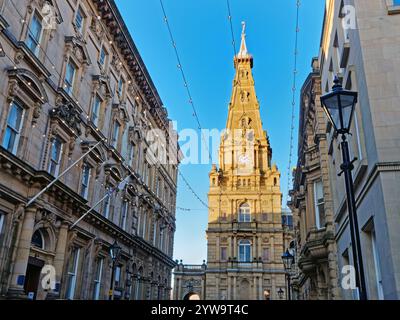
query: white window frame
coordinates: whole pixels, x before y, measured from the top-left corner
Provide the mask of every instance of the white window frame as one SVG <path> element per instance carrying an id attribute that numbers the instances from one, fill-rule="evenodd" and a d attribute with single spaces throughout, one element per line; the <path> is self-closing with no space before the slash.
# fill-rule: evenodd
<path id="1" fill-rule="evenodd" d="M 121 209 L 121 221 L 120 225 L 122 229 L 126 231 L 126 227 L 127 221 L 128 212 L 129 208 L 128 209 L 129 202 L 127 201 L 123 201 Z"/>
<path id="2" fill-rule="evenodd" d="M 60 170 L 61 164 L 62 155 L 63 151 L 63 144 L 62 140 L 58 137 L 54 137 L 52 140 L 51 144 L 49 157 L 48 172 L 56 177 L 58 176 Z M 54 159 L 52 158 L 53 150 L 56 141 L 59 141 L 60 143 L 60 148 L 59 150 L 57 159 Z M 54 163 L 55 167 L 54 173 L 52 173 L 52 166 Z"/>
<path id="3" fill-rule="evenodd" d="M 323 184 L 321 180 L 318 180 L 314 182 L 314 201 L 315 221 L 315 225 L 318 230 L 319 230 L 325 227 L 323 226 L 321 226 L 320 215 L 319 209 L 319 205 L 324 205 L 325 208 L 324 192 L 323 191 Z M 317 197 L 317 188 L 319 184 L 321 186 L 322 196 L 323 202 L 319 203 L 319 199 Z"/>
<path id="4" fill-rule="evenodd" d="M 70 95 L 72 95 L 73 94 L 75 81 L 76 75 L 78 68 L 75 64 L 70 58 L 67 63 L 66 68 L 64 80 L 64 88 L 66 92 Z M 72 70 L 72 76 L 70 80 L 69 77 L 68 77 L 71 70 Z"/>
<path id="5" fill-rule="evenodd" d="M 77 29 L 80 33 L 81 34 L 83 34 L 85 22 L 86 16 L 81 6 L 78 6 L 76 13 L 75 12 L 74 22 Z M 80 23 L 77 18 L 78 18 L 78 14 L 81 18 L 81 19 Z"/>
<path id="6" fill-rule="evenodd" d="M 113 129 L 112 134 L 112 148 L 113 146 L 116 150 L 118 146 L 118 144 L 119 136 L 121 128 L 121 126 L 119 122 L 118 121 L 114 121 Z"/>
<path id="7" fill-rule="evenodd" d="M 374 260 L 375 270 L 376 281 L 377 291 L 378 300 L 384 300 L 384 295 L 382 283 L 382 276 L 380 266 L 380 260 L 376 242 L 376 235 L 375 230 L 374 228 L 371 232 L 371 239 L 373 256 Z"/>
<path id="8" fill-rule="evenodd" d="M 239 262 L 244 263 L 250 263 L 252 258 L 252 246 L 250 241 L 248 240 L 240 240 L 238 246 L 239 258 Z M 241 252 L 242 250 L 243 247 L 243 252 Z"/>
<path id="9" fill-rule="evenodd" d="M 8 150 L 8 146 L 5 146 L 5 139 L 7 131 L 10 130 L 14 135 L 15 133 L 15 137 L 11 150 L 8 151 L 15 155 L 17 154 L 20 139 L 22 127 L 23 127 L 23 122 L 25 111 L 25 110 L 21 105 L 14 101 L 13 101 L 10 107 L 7 117 L 6 128 L 4 132 L 3 143 L 2 141 L 2 146 Z M 13 128 L 9 123 L 9 118 L 11 114 L 12 108 L 16 108 L 22 110 L 18 128 Z"/>
<path id="10" fill-rule="evenodd" d="M 243 203 L 239 208 L 239 215 L 238 219 L 240 223 L 247 223 L 251 222 L 251 208 L 249 204 L 247 203 Z"/>
<path id="11" fill-rule="evenodd" d="M 99 96 L 96 94 L 93 101 L 93 104 L 91 118 L 92 123 L 97 127 L 99 124 L 100 111 L 102 102 Z"/>
<path id="12" fill-rule="evenodd" d="M 99 258 L 97 262 L 99 264 L 97 265 L 96 266 L 96 272 L 94 282 L 94 300 L 100 300 L 101 282 L 103 270 L 103 264 L 104 260 L 103 258 Z"/>
<path id="13" fill-rule="evenodd" d="M 76 284 L 78 269 L 80 253 L 80 248 L 75 248 L 72 253 L 76 256 L 75 263 L 75 264 L 73 268 L 74 269 L 71 273 L 68 269 L 68 285 L 67 289 L 66 298 L 70 300 L 73 300 L 75 295 Z M 72 279 L 69 278 L 71 277 Z"/>
<path id="14" fill-rule="evenodd" d="M 26 42 L 26 44 L 28 47 L 34 54 L 36 57 L 40 52 L 40 47 L 43 36 L 44 29 L 43 26 L 42 19 L 36 11 L 35 11 L 28 27 L 28 32 Z M 35 19 L 36 19 L 40 26 L 39 36 L 37 40 L 33 35 L 32 30 L 32 24 L 34 20 Z M 35 44 L 35 45 L 34 49 L 27 43 Z"/>
<path id="15" fill-rule="evenodd" d="M 105 200 L 103 211 L 103 216 L 107 219 L 109 219 L 110 215 L 111 200 L 111 196 L 109 195 L 105 198 L 104 202 Z"/>
<path id="16" fill-rule="evenodd" d="M 91 171 L 92 169 L 89 164 L 85 163 L 83 166 L 82 172 L 81 187 L 81 196 L 87 200 L 88 198 L 90 185 L 91 175 Z"/>
<path id="17" fill-rule="evenodd" d="M 104 68 L 106 64 L 108 54 L 104 46 L 104 44 L 101 48 L 99 56 L 99 62 L 100 66 L 102 66 Z"/>

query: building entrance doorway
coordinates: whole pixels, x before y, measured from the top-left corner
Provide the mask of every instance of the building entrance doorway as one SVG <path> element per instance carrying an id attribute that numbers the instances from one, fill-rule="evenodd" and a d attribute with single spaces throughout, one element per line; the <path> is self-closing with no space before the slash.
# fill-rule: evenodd
<path id="1" fill-rule="evenodd" d="M 31 257 L 30 256 L 28 263 L 25 280 L 24 287 L 25 293 L 28 295 L 29 299 L 36 300 L 37 298 L 37 294 L 41 275 L 41 271 L 44 265 L 44 261 Z"/>

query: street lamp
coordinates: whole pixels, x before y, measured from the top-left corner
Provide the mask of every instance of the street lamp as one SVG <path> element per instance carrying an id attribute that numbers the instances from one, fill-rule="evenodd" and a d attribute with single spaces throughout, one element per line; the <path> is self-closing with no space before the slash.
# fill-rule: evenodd
<path id="1" fill-rule="evenodd" d="M 290 272 L 292 268 L 292 266 L 294 262 L 294 256 L 290 253 L 288 249 L 287 250 L 282 256 L 282 258 L 284 266 L 286 273 L 288 289 L 288 300 L 291 300 L 291 291 L 290 286 L 291 288 L 290 281 Z"/>
<path id="2" fill-rule="evenodd" d="M 114 279 L 115 275 L 115 266 L 119 258 L 121 252 L 121 248 L 115 240 L 113 244 L 110 248 L 110 254 L 112 261 L 112 271 L 110 288 L 109 293 L 109 300 L 113 300 Z"/>
<path id="3" fill-rule="evenodd" d="M 354 168 L 353 162 L 358 159 L 350 160 L 348 142 L 345 135 L 350 133 L 350 129 L 355 107 L 359 93 L 345 90 L 341 86 L 339 78 L 335 76 L 334 85 L 331 92 L 321 97 L 321 104 L 326 114 L 333 126 L 337 134 L 340 134 L 342 139 L 341 144 L 343 163 L 340 167 L 342 171 L 339 176 L 344 173 L 345 177 L 346 194 L 347 198 L 347 204 L 349 215 L 350 233 L 353 252 L 354 265 L 356 276 L 356 284 L 359 289 L 359 294 L 360 300 L 367 300 L 366 288 L 360 238 L 355 199 L 353 182 L 351 173 Z"/>
<path id="4" fill-rule="evenodd" d="M 281 301 L 283 298 L 283 296 L 284 292 L 282 288 L 281 287 L 278 291 L 278 296 Z"/>

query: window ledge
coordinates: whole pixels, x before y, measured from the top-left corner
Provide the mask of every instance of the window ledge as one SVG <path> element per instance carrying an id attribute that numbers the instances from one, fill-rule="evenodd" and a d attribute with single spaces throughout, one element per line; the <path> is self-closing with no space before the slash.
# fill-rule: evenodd
<path id="1" fill-rule="evenodd" d="M 391 5 L 393 6 L 389 6 L 388 9 L 388 13 L 389 15 L 400 14 L 400 5 Z"/>

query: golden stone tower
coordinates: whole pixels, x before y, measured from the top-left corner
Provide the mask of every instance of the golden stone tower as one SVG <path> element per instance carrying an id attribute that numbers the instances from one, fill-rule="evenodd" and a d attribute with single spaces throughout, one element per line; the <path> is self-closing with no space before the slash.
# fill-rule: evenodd
<path id="1" fill-rule="evenodd" d="M 210 175 L 210 188 L 208 196 L 209 206 L 209 220 L 207 233 L 208 245 L 208 262 L 206 274 L 205 295 L 206 299 L 227 300 L 241 299 L 248 300 L 279 299 L 277 291 L 286 292 L 284 269 L 281 258 L 283 251 L 283 232 L 281 216 L 281 207 L 282 195 L 280 189 L 280 173 L 275 165 L 271 164 L 272 152 L 267 134 L 263 129 L 260 114 L 260 107 L 256 96 L 254 80 L 252 74 L 253 58 L 247 51 L 244 22 L 240 51 L 234 59 L 234 64 L 236 71 L 226 127 L 226 133 L 222 135 L 219 153 L 219 168 L 214 164 Z"/>

